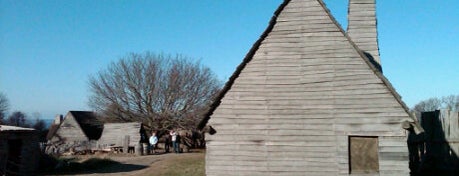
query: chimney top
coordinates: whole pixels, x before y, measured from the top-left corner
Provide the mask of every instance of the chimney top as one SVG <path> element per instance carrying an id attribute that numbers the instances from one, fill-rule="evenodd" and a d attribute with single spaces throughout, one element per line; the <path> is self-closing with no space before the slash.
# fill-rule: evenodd
<path id="1" fill-rule="evenodd" d="M 349 0 L 348 19 L 348 25 L 347 32 L 349 36 L 355 43 L 365 54 L 370 60 L 377 68 L 381 68 L 381 64 L 379 52 L 378 39 L 377 31 L 376 8 L 376 0 Z"/>
<path id="2" fill-rule="evenodd" d="M 60 125 L 62 123 L 63 119 L 63 115 L 59 114 L 57 115 L 56 116 L 54 120 L 54 124 L 56 125 Z"/>

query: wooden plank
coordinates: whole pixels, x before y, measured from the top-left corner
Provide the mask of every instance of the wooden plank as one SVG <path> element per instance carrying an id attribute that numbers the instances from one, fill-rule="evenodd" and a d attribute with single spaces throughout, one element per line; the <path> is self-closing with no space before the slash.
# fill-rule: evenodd
<path id="1" fill-rule="evenodd" d="M 253 57 L 234 84 L 212 116 L 210 123 L 218 131 L 216 135 L 208 137 L 208 163 L 213 165 L 206 173 L 222 174 L 218 171 L 237 170 L 235 174 L 262 173 L 274 176 L 276 172 L 302 175 L 306 172 L 312 175 L 327 175 L 348 174 L 348 147 L 347 135 L 375 135 L 381 138 L 382 161 L 388 162 L 392 159 L 399 161 L 404 156 L 406 145 L 403 138 L 385 140 L 384 136 L 405 136 L 399 125 L 401 121 L 410 118 L 383 82 L 374 72 L 344 36 L 317 1 L 290 1 L 298 7 L 287 6 L 278 18 L 277 24 L 264 40 Z M 360 36 L 363 42 L 371 41 L 371 33 L 364 32 Z M 356 21 L 362 24 L 373 24 L 369 23 Z"/>
<path id="2" fill-rule="evenodd" d="M 364 137 L 356 136 L 349 138 L 350 152 L 349 156 L 350 162 L 350 170 L 351 174 L 358 173 L 377 173 L 379 170 L 378 147 L 378 137 Z M 364 150 L 366 152 L 360 152 Z"/>

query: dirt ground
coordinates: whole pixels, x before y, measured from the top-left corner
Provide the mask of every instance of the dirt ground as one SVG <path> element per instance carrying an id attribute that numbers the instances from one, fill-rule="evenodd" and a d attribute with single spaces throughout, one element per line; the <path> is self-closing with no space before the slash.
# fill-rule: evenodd
<path id="1" fill-rule="evenodd" d="M 198 150 L 187 153 L 182 153 L 178 154 L 172 153 L 165 153 L 152 155 L 138 156 L 118 154 L 100 154 L 96 155 L 84 156 L 80 159 L 83 160 L 88 159 L 94 157 L 103 158 L 107 158 L 119 162 L 119 164 L 112 165 L 102 168 L 94 170 L 88 171 L 83 172 L 85 173 L 71 174 L 72 175 L 76 175 L 85 176 L 89 175 L 93 176 L 106 175 L 110 176 L 113 175 L 146 176 L 171 175 L 170 171 L 172 167 L 175 168 L 186 169 L 191 170 L 192 175 L 201 175 L 204 170 L 204 166 L 205 150 Z M 195 163 L 201 163 L 197 165 Z M 183 165 L 189 165 L 187 166 L 181 166 Z"/>

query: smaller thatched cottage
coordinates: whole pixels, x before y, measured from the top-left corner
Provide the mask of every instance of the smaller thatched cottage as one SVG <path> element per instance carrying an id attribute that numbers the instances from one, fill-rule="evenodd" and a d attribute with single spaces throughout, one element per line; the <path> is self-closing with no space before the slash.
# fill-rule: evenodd
<path id="1" fill-rule="evenodd" d="M 61 116 L 56 117 L 55 121 L 50 128 L 48 135 L 48 142 L 47 153 L 60 153 L 72 150 L 76 150 L 78 151 L 91 149 L 91 148 L 95 147 L 96 141 L 100 138 L 103 128 L 103 123 L 98 120 L 94 112 L 86 111 L 69 111 L 66 116 L 62 120 Z"/>
<path id="2" fill-rule="evenodd" d="M 0 175 L 32 175 L 38 166 L 39 160 L 39 145 L 38 141 L 39 135 L 35 129 L 29 128 L 25 128 L 13 126 L 0 125 Z"/>

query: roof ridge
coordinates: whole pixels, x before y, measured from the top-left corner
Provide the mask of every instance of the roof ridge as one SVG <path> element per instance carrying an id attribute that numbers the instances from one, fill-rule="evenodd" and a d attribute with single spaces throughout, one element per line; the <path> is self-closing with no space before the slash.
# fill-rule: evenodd
<path id="1" fill-rule="evenodd" d="M 272 30 L 277 21 L 277 17 L 282 11 L 289 3 L 292 0 L 284 0 L 284 1 L 277 9 L 274 13 L 270 21 L 268 26 L 257 41 L 253 44 L 251 48 L 244 58 L 242 62 L 237 66 L 236 70 L 228 80 L 228 81 L 220 92 L 217 97 L 214 98 L 213 102 L 210 106 L 210 109 L 204 115 L 204 117 L 198 125 L 198 129 L 203 129 L 207 123 L 210 118 L 210 117 L 221 102 L 221 100 L 228 91 L 232 86 L 237 77 L 239 76 L 241 72 L 245 67 L 253 58 L 256 52 L 259 48 L 262 42 L 268 35 Z"/>
<path id="2" fill-rule="evenodd" d="M 99 131 L 94 131 L 95 129 L 100 127 L 103 129 L 104 124 L 98 119 L 94 111 L 69 111 L 68 113 L 72 116 L 77 123 L 77 124 L 89 140 L 92 138 L 100 138 L 102 131 L 98 132 Z M 78 113 L 80 113 L 88 113 L 83 116 L 80 115 L 83 115 Z M 93 134 L 94 132 L 98 134 Z M 98 123 L 93 123 L 93 122 L 97 122 Z M 88 115 L 89 114 L 89 116 L 85 116 Z"/>
<path id="3" fill-rule="evenodd" d="M 271 19 L 268 26 L 257 41 L 254 44 L 245 57 L 242 62 L 237 68 L 216 98 L 215 98 L 210 106 L 209 110 L 204 115 L 204 117 L 198 125 L 198 129 L 202 130 L 205 126 L 216 108 L 220 105 L 221 101 L 225 95 L 230 89 L 234 83 L 234 82 L 248 63 L 252 60 L 256 52 L 259 48 L 261 44 L 272 30 L 276 24 L 278 16 L 283 10 L 292 0 L 285 0 L 278 8 Z M 354 49 L 360 57 L 370 68 L 374 73 L 383 83 L 396 100 L 413 120 L 416 121 L 416 119 L 409 111 L 409 109 L 406 105 L 401 99 L 400 95 L 396 92 L 394 88 L 381 72 L 369 59 L 364 53 L 353 41 L 350 37 L 344 30 L 331 13 L 322 0 L 316 0 L 320 5 L 330 19 L 332 23 L 336 26 L 345 38 Z"/>

